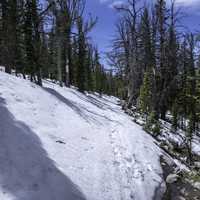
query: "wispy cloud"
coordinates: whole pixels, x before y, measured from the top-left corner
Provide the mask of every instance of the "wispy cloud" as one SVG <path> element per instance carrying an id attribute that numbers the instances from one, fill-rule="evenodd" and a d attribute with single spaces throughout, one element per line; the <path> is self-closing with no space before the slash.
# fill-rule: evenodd
<path id="1" fill-rule="evenodd" d="M 176 0 L 176 3 L 177 7 L 181 7 L 183 12 L 189 15 L 198 15 L 198 14 L 200 10 L 200 0 Z M 172 2 L 170 1 L 172 0 L 167 0 L 168 3 Z"/>
<path id="2" fill-rule="evenodd" d="M 176 3 L 178 6 L 189 7 L 191 8 L 192 7 L 200 6 L 200 0 L 176 0 Z M 125 2 L 127 1 L 125 0 L 99 0 L 99 2 L 103 4 L 107 4 L 109 8 L 115 8 L 113 7 L 118 6 L 124 3 Z M 169 3 L 173 0 L 166 0 L 168 4 L 171 4 Z M 142 0 L 145 2 L 150 1 L 148 0 Z M 154 0 L 152 1 L 157 1 L 155 0 Z"/>
<path id="3" fill-rule="evenodd" d="M 184 6 L 195 6 L 199 4 L 200 4 L 200 0 L 176 0 L 176 3 L 181 5 Z M 171 2 L 171 0 L 166 0 L 169 2 Z"/>
<path id="4" fill-rule="evenodd" d="M 124 2 L 124 0 L 100 0 L 98 1 L 102 4 L 108 4 L 106 5 L 110 8 L 114 8 L 114 7 L 122 5 Z"/>
<path id="5" fill-rule="evenodd" d="M 118 6 L 121 6 L 124 2 L 120 0 L 116 0 L 118 1 L 115 1 L 109 4 L 109 8 L 114 8 Z"/>

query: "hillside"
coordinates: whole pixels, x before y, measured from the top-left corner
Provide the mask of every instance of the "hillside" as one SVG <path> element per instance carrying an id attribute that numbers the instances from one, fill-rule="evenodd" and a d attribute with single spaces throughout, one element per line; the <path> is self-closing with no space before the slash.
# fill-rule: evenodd
<path id="1" fill-rule="evenodd" d="M 162 169 L 160 165 L 160 159 L 161 151 L 156 145 L 154 139 L 143 131 L 141 127 L 133 123 L 129 117 L 125 114 L 117 104 L 117 98 L 105 96 L 101 98 L 96 94 L 91 94 L 85 95 L 78 92 L 74 89 L 62 88 L 46 80 L 42 88 L 28 81 L 0 72 L 0 163 L 0 183 L 1 187 L 0 192 L 0 199 L 3 200 L 64 200 L 68 199 L 73 200 L 79 199 L 98 200 L 138 199 L 143 200 L 151 200 L 157 187 L 162 192 Z"/>

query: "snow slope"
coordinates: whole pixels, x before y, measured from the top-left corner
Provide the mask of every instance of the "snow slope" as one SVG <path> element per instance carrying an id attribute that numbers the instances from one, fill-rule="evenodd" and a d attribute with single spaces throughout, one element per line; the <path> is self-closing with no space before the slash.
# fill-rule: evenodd
<path id="1" fill-rule="evenodd" d="M 47 81 L 44 82 L 44 87 L 42 88 L 28 81 L 0 72 L 0 200 L 76 200 L 80 199 L 95 200 L 127 200 L 131 199 L 140 200 L 150 200 L 164 188 L 162 177 L 162 171 L 159 160 L 162 151 L 157 147 L 154 140 L 147 134 L 126 115 L 117 104 L 117 98 L 105 96 L 101 98 L 94 94 L 86 95 L 79 93 L 75 89 L 63 88 Z"/>

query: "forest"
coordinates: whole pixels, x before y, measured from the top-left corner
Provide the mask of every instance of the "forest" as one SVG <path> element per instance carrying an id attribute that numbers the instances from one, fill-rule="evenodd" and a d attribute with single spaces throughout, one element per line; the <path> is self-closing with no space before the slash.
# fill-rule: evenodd
<path id="1" fill-rule="evenodd" d="M 157 136 L 160 132 L 160 119 L 168 122 L 172 124 L 172 132 L 176 133 L 177 129 L 181 129 L 186 132 L 188 153 L 188 162 L 192 162 L 191 143 L 193 137 L 199 130 L 200 110 L 200 52 L 199 43 L 200 39 L 198 31 L 192 32 L 182 24 L 182 18 L 186 17 L 184 13 L 178 5 L 176 0 L 171 0 L 170 3 L 164 0 L 157 0 L 155 4 L 149 7 L 145 6 L 140 7 L 137 0 L 132 0 L 121 6 L 117 6 L 116 10 L 122 14 L 116 26 L 117 34 L 113 41 L 113 50 L 108 54 L 108 58 L 111 65 L 117 67 L 118 71 L 116 75 L 120 77 L 121 82 L 120 93 L 121 97 L 125 100 L 124 109 L 131 109 L 140 113 L 145 119 L 145 130 L 152 132 Z"/>
<path id="2" fill-rule="evenodd" d="M 16 74 L 22 74 L 25 79 L 27 74 L 30 76 L 30 80 L 42 86 L 42 78 L 47 78 L 58 81 L 61 86 L 68 86 L 73 85 L 78 87 L 80 91 L 88 90 L 89 91 L 97 91 L 100 93 L 103 91 L 111 93 L 110 82 L 114 79 L 110 72 L 105 70 L 103 65 L 99 62 L 99 53 L 96 45 L 92 43 L 88 35 L 89 33 L 97 23 L 97 18 L 93 18 L 90 14 L 85 20 L 84 16 L 85 0 L 77 0 L 57 1 L 52 0 L 46 1 L 30 0 L 2 0 L 0 4 L 0 64 L 6 67 L 6 72 L 10 74 L 13 69 Z"/>
<path id="3" fill-rule="evenodd" d="M 139 0 L 129 0 L 115 7 L 116 12 L 119 16 L 116 25 L 115 36 L 111 42 L 111 51 L 106 53 L 108 66 L 101 65 L 101 60 L 97 45 L 92 41 L 89 34 L 95 26 L 98 26 L 98 19 L 94 16 L 84 14 L 86 0 L 48 0 L 44 2 L 37 0 L 1 0 L 0 5 L 0 65 L 5 66 L 6 73 L 15 73 L 17 76 L 21 74 L 23 78 L 42 86 L 42 79 L 50 79 L 58 83 L 62 87 L 76 86 L 80 92 L 89 91 L 117 96 L 124 101 L 123 109 L 134 109 L 146 118 L 145 129 L 158 133 L 160 128 L 159 119 L 169 121 L 172 125 L 174 131 L 180 128 L 186 131 L 188 140 L 188 148 L 191 149 L 191 141 L 194 134 L 199 131 L 200 111 L 200 48 L 199 44 L 200 36 L 198 32 L 191 32 L 183 26 L 181 20 L 185 16 L 174 0 L 169 3 L 164 0 L 158 0 L 154 3 L 141 5 Z M 189 159 L 192 163 L 192 156 L 189 152 Z"/>

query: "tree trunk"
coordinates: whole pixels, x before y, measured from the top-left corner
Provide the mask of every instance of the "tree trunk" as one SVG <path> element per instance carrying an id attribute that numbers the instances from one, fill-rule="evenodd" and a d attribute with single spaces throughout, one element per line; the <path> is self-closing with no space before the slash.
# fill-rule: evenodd
<path id="1" fill-rule="evenodd" d="M 57 41 L 57 80 L 58 80 L 61 87 L 63 86 L 62 79 L 62 47 L 61 40 L 60 36 L 58 36 Z"/>

